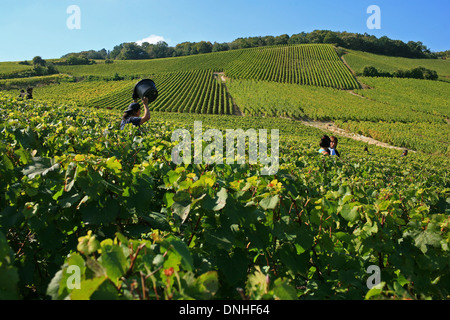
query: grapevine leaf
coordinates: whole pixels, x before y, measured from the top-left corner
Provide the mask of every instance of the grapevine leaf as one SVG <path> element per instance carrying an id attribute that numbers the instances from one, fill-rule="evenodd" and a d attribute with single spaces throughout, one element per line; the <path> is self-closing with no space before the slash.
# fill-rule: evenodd
<path id="1" fill-rule="evenodd" d="M 247 296 L 249 296 L 254 299 L 257 299 L 266 293 L 267 293 L 268 289 L 268 282 L 265 274 L 261 271 L 259 266 L 255 266 L 255 272 L 249 275 L 246 284 L 246 292 Z"/>
<path id="2" fill-rule="evenodd" d="M 27 176 L 31 179 L 35 178 L 35 177 L 40 175 L 44 176 L 51 172 L 58 170 L 60 166 L 60 163 L 54 163 L 56 162 L 52 159 L 36 157 L 32 159 L 33 161 L 34 162 L 23 169 L 23 174 Z"/>
<path id="3" fill-rule="evenodd" d="M 225 207 L 227 198 L 228 198 L 227 190 L 225 188 L 221 188 L 221 189 L 217 194 L 217 198 L 215 207 L 213 209 L 214 211 L 218 211 Z"/>
<path id="4" fill-rule="evenodd" d="M 109 279 L 111 279 L 118 287 L 120 280 L 120 278 L 124 275 L 126 271 L 128 266 L 128 262 L 125 256 L 121 247 L 116 245 L 111 246 L 103 246 L 101 256 L 99 260 L 102 266 L 106 269 L 106 273 Z"/>
<path id="5" fill-rule="evenodd" d="M 65 297 L 61 297 L 59 293 L 60 289 L 60 284 L 63 277 L 63 270 L 59 270 L 52 279 L 49 284 L 47 288 L 46 294 L 50 296 L 53 300 L 57 300 L 62 299 Z"/>
<path id="6" fill-rule="evenodd" d="M 259 204 L 265 210 L 275 209 L 277 205 L 279 202 L 279 196 L 277 195 L 273 195 L 275 196 L 269 196 L 261 200 Z"/>
<path id="7" fill-rule="evenodd" d="M 186 191 L 179 191 L 173 196 L 173 200 L 174 202 L 171 207 L 174 213 L 180 217 L 182 221 L 183 224 L 184 222 L 188 216 L 191 209 L 191 201 L 190 194 Z"/>
<path id="8" fill-rule="evenodd" d="M 228 251 L 220 250 L 217 256 L 217 264 L 218 268 L 223 274 L 226 280 L 229 284 L 233 285 L 241 281 L 245 281 L 247 273 L 248 261 L 246 255 L 244 251 L 238 248 L 239 249 L 234 249 L 234 252 L 231 256 Z"/>
<path id="9" fill-rule="evenodd" d="M 194 267 L 193 266 L 193 261 L 191 255 L 187 246 L 184 242 L 177 240 L 173 239 L 169 241 L 170 245 L 173 246 L 174 251 L 180 256 L 182 265 L 185 270 L 192 271 Z"/>
<path id="10" fill-rule="evenodd" d="M 208 194 L 206 198 L 203 203 L 203 207 L 208 210 L 217 211 L 221 210 L 225 207 L 228 196 L 227 190 L 225 188 L 221 188 L 221 189 L 217 194 L 215 198 L 211 198 Z"/>
<path id="11" fill-rule="evenodd" d="M 98 277 L 100 278 L 89 279 L 81 281 L 80 286 L 81 289 L 75 289 L 71 292 L 70 297 L 73 300 L 89 300 L 91 296 L 99 287 L 106 279 L 106 278 L 102 277 L 104 278 Z"/>
<path id="12" fill-rule="evenodd" d="M 191 204 L 190 203 L 186 205 L 181 204 L 181 203 L 176 202 L 174 203 L 173 203 L 172 207 L 171 207 L 174 213 L 180 217 L 182 221 L 183 224 L 184 222 L 188 216 L 191 208 Z"/>
<path id="13" fill-rule="evenodd" d="M 215 295 L 219 288 L 219 282 L 218 275 L 216 271 L 209 271 L 199 276 L 196 280 L 195 285 L 198 291 L 201 295 L 201 299 L 207 300 L 212 299 L 214 295 Z"/>
<path id="14" fill-rule="evenodd" d="M 413 237 L 415 245 L 425 254 L 428 250 L 427 246 L 439 247 L 442 238 L 439 232 L 439 226 L 434 223 L 429 223 L 426 229 L 422 231 L 420 227 L 416 229 L 409 232 L 409 234 Z M 409 225 L 413 225 L 411 222 Z"/>
<path id="15" fill-rule="evenodd" d="M 274 285 L 273 292 L 274 290 L 274 295 L 278 298 L 282 300 L 293 300 L 297 299 L 297 293 L 295 289 L 295 288 L 288 284 L 288 280 L 286 279 L 279 278 L 275 280 Z"/>
<path id="16" fill-rule="evenodd" d="M 5 168 L 10 171 L 14 170 L 14 165 L 10 159 L 4 154 L 2 154 L 2 164 L 3 164 L 2 168 Z"/>
<path id="17" fill-rule="evenodd" d="M 141 215 L 141 217 L 153 227 L 153 228 L 161 230 L 170 230 L 170 226 L 165 215 L 162 214 L 157 212 L 151 212 L 147 214 L 149 215 Z"/>
<path id="18" fill-rule="evenodd" d="M 15 299 L 19 299 L 18 293 L 18 289 L 17 285 L 19 281 L 19 274 L 16 267 L 12 266 L 13 260 L 12 262 L 13 253 L 8 244 L 6 237 L 0 231 L 0 300 Z"/>
<path id="19" fill-rule="evenodd" d="M 368 300 L 381 294 L 384 286 L 385 286 L 386 283 L 384 282 L 380 282 L 380 283 L 372 287 L 367 293 L 365 297 L 365 300 Z"/>
<path id="20" fill-rule="evenodd" d="M 113 157 L 109 158 L 106 162 L 106 164 L 107 168 L 111 170 L 115 173 L 120 173 L 122 169 L 122 166 L 119 160 L 118 161 L 114 155 Z"/>
<path id="21" fill-rule="evenodd" d="M 341 216 L 346 220 L 350 222 L 355 222 L 360 216 L 358 211 L 359 207 L 360 206 L 352 206 L 348 204 L 346 204 L 342 206 L 340 212 Z"/>
<path id="22" fill-rule="evenodd" d="M 165 194 L 164 192 L 163 200 L 167 208 L 170 208 L 174 202 L 173 197 L 174 197 L 174 193 L 166 192 Z"/>

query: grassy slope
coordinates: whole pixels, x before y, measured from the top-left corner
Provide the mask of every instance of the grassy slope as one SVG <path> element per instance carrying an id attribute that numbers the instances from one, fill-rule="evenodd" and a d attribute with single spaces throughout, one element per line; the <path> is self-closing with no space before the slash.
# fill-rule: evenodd
<path id="1" fill-rule="evenodd" d="M 26 65 L 22 65 L 17 62 L 0 62 L 0 76 L 3 74 L 9 74 L 27 70 L 32 69 L 32 66 Z"/>
<path id="2" fill-rule="evenodd" d="M 351 50 L 346 50 L 348 53 L 343 56 L 344 59 L 356 73 L 362 73 L 365 66 L 373 66 L 380 71 L 393 72 L 399 69 L 411 69 L 417 67 L 425 67 L 425 68 L 437 71 L 440 78 L 450 80 L 450 60 L 434 59 L 416 59 L 378 55 L 366 52 Z"/>

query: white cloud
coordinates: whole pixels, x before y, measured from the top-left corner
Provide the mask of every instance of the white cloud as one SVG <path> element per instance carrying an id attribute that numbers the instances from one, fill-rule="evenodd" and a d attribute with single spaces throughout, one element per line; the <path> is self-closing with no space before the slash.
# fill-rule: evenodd
<path id="1" fill-rule="evenodd" d="M 163 41 L 167 42 L 164 38 L 164 37 L 156 35 L 151 35 L 141 40 L 136 41 L 136 42 L 138 45 L 142 45 L 142 43 L 147 42 L 151 44 L 155 44 L 159 42 L 159 41 Z"/>

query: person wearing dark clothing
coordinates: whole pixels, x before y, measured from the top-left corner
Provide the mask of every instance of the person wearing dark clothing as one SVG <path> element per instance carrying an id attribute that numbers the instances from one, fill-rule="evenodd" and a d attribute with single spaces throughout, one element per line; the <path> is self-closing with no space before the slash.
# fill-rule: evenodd
<path id="1" fill-rule="evenodd" d="M 127 124 L 131 123 L 135 126 L 139 126 L 143 124 L 149 120 L 150 118 L 150 114 L 148 106 L 148 98 L 144 97 L 142 100 L 144 107 L 144 116 L 140 117 L 141 113 L 141 109 L 140 105 L 137 101 L 137 99 L 133 100 L 135 101 L 129 105 L 127 110 L 125 110 L 120 126 L 120 129 L 123 130 Z"/>
<path id="2" fill-rule="evenodd" d="M 319 145 L 321 148 L 319 149 L 319 153 L 321 153 L 324 155 L 330 155 L 330 148 L 329 150 L 330 144 L 330 138 L 326 135 L 324 135 L 321 139 Z"/>
<path id="3" fill-rule="evenodd" d="M 29 99 L 33 99 L 33 95 L 32 97 L 33 92 L 33 88 L 28 88 L 27 91 L 26 98 Z"/>
<path id="4" fill-rule="evenodd" d="M 408 154 L 408 150 L 404 150 L 401 156 L 402 157 L 409 155 Z"/>

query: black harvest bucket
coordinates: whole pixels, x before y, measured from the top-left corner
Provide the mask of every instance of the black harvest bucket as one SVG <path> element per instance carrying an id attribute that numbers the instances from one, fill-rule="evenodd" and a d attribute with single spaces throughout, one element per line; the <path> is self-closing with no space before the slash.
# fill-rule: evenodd
<path id="1" fill-rule="evenodd" d="M 140 81 L 135 85 L 135 86 L 133 94 L 133 98 L 138 98 L 142 99 L 143 97 L 147 97 L 149 102 L 149 103 L 155 101 L 158 95 L 158 92 L 155 83 L 150 79 L 144 79 Z"/>

